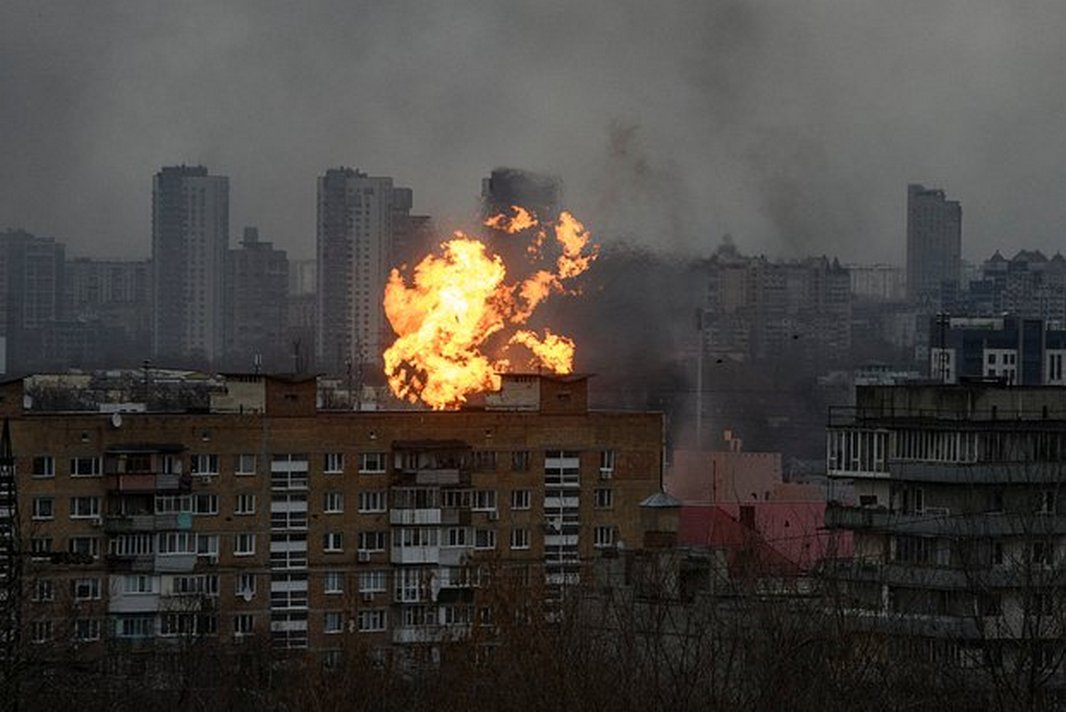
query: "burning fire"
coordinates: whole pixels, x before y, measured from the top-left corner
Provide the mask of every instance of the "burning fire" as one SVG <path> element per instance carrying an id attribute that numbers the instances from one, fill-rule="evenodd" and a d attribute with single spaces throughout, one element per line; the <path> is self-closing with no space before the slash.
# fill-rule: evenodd
<path id="1" fill-rule="evenodd" d="M 522 280 L 508 281 L 508 272 L 501 255 L 492 254 L 484 243 L 457 230 L 441 247 L 440 255 L 429 254 L 415 267 L 409 286 L 398 269 L 393 269 L 384 294 L 384 308 L 398 338 L 384 353 L 385 371 L 392 393 L 411 402 L 421 401 L 435 409 L 456 408 L 471 394 L 500 388 L 499 373 L 511 370 L 514 346 L 529 351 L 529 367 L 570 374 L 575 350 L 575 341 L 544 328 L 543 335 L 522 327 L 551 293 L 568 293 L 565 282 L 585 272 L 597 254 L 586 228 L 568 212 L 561 213 L 555 222 L 545 226 L 529 210 L 513 205 L 510 212 L 490 217 L 483 225 L 506 235 L 530 235 L 526 253 L 530 261 L 547 261 L 542 251 L 550 232 L 560 251 L 553 264 L 547 264 Z"/>

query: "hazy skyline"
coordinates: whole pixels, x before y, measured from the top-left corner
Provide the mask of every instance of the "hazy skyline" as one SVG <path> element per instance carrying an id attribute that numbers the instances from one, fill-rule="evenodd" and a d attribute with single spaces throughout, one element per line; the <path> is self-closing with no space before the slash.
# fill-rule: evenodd
<path id="1" fill-rule="evenodd" d="M 414 189 L 416 212 L 432 214 L 441 228 L 463 227 L 474 215 L 481 178 L 500 165 L 543 171 L 563 178 L 567 202 L 601 240 L 631 234 L 665 250 L 707 254 L 730 232 L 741 251 L 787 257 L 826 253 L 851 261 L 903 263 L 906 183 L 940 187 L 963 205 L 963 256 L 982 260 L 996 248 L 1058 250 L 1066 214 L 1066 89 L 1059 75 L 1066 62 L 1066 3 L 1005 4 L 988 1 L 923 2 L 457 3 L 90 3 L 8 0 L 0 10 L 0 151 L 0 228 L 19 227 L 64 241 L 73 255 L 143 258 L 150 252 L 151 177 L 163 165 L 198 162 L 231 179 L 231 243 L 248 223 L 295 258 L 314 254 L 316 178 L 328 168 L 346 164 Z"/>

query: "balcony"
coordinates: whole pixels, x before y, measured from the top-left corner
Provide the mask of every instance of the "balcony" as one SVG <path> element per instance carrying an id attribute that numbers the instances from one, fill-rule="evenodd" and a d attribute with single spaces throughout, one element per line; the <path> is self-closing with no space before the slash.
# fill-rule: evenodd
<path id="1" fill-rule="evenodd" d="M 159 594 L 146 594 L 112 593 L 108 602 L 108 612 L 112 614 L 156 613 L 159 609 Z"/>
<path id="2" fill-rule="evenodd" d="M 460 640 L 469 636 L 470 628 L 469 624 L 456 624 L 450 625 L 406 626 L 398 626 L 393 629 L 392 639 L 395 644 L 431 643 Z"/>
<path id="3" fill-rule="evenodd" d="M 442 513 L 440 509 L 394 509 L 390 509 L 390 524 L 410 526 L 417 525 L 438 525 L 442 523 Z"/>
<path id="4" fill-rule="evenodd" d="M 438 468 L 436 469 L 419 469 L 413 471 L 416 485 L 425 486 L 455 486 L 468 485 L 470 481 L 470 472 L 459 468 Z"/>
<path id="5" fill-rule="evenodd" d="M 997 537 L 1004 536 L 1048 536 L 1066 534 L 1066 515 L 1030 513 L 953 513 L 943 509 L 928 508 L 922 513 L 905 514 L 882 508 L 851 507 L 830 503 L 826 510 L 826 527 L 830 529 L 841 529 L 932 536 Z"/>
<path id="6" fill-rule="evenodd" d="M 108 516 L 104 520 L 105 533 L 111 535 L 127 533 L 184 530 L 190 530 L 192 526 L 192 518 L 191 513 L 177 513 L 125 515 Z"/>
<path id="7" fill-rule="evenodd" d="M 440 546 L 412 546 L 410 547 L 392 547 L 390 561 L 394 564 L 438 564 L 440 561 Z"/>
<path id="8" fill-rule="evenodd" d="M 180 490 L 189 491 L 192 483 L 191 476 L 171 473 L 137 472 L 139 473 L 116 473 L 108 474 L 105 487 L 109 491 L 127 493 L 153 493 L 159 491 L 175 491 Z"/>

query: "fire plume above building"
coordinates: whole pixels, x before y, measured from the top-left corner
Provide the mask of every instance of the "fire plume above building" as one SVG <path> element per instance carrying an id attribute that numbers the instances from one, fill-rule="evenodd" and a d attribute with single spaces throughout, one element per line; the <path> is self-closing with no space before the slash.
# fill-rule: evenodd
<path id="1" fill-rule="evenodd" d="M 525 207 L 513 206 L 509 212 L 489 217 L 483 225 L 499 234 L 501 240 L 527 240 L 524 265 L 506 265 L 503 255 L 493 252 L 485 242 L 458 231 L 440 246 L 440 253 L 426 255 L 413 270 L 409 283 L 399 269 L 392 269 L 384 296 L 385 313 L 397 337 L 384 354 L 385 373 L 392 392 L 398 397 L 436 409 L 458 408 L 471 394 L 499 389 L 501 373 L 523 368 L 539 369 L 561 374 L 572 373 L 575 341 L 545 328 L 539 331 L 526 327 L 538 306 L 554 293 L 576 293 L 565 284 L 585 272 L 598 253 L 585 227 L 568 212 L 562 212 L 554 222 L 544 223 Z M 524 267 L 529 276 L 509 277 L 509 270 L 517 272 Z M 546 254 L 550 243 L 554 258 Z"/>

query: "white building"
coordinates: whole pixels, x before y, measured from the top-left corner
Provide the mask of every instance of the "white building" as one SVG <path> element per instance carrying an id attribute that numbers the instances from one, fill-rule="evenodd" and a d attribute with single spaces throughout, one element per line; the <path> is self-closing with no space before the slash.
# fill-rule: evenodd
<path id="1" fill-rule="evenodd" d="M 317 244 L 317 316 L 316 357 L 320 367 L 340 371 L 347 363 L 380 365 L 387 328 L 382 302 L 386 281 L 392 265 L 393 239 L 398 216 L 406 215 L 410 207 L 410 191 L 395 188 L 391 177 L 374 177 L 350 168 L 329 169 L 318 181 Z"/>

